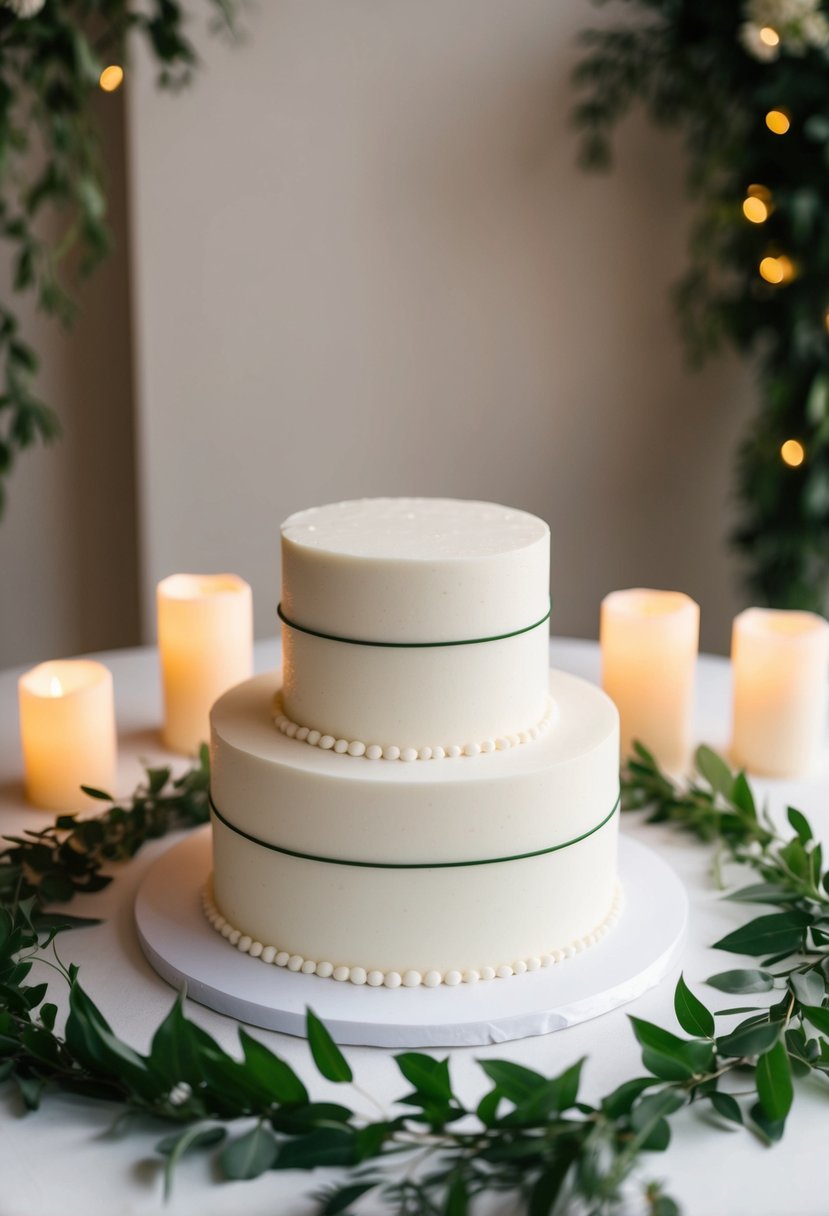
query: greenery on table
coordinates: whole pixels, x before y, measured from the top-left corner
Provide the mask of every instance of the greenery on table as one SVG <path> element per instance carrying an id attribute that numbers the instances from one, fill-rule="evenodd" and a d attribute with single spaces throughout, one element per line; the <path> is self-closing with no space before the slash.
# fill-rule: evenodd
<path id="1" fill-rule="evenodd" d="M 125 65 L 132 39 L 142 38 L 157 65 L 159 85 L 172 89 L 186 84 L 198 63 L 188 31 L 188 12 L 175 0 L 0 0 L 0 234 L 11 248 L 11 290 L 29 295 L 39 309 L 68 325 L 75 312 L 74 289 L 110 250 L 110 236 L 106 215 L 107 178 L 94 104 L 104 67 Z M 34 387 L 40 359 L 24 336 L 16 309 L 9 298 L 0 304 L 0 515 L 3 509 L 7 480 L 18 453 L 39 440 L 49 441 L 60 432 L 56 412 L 37 397 Z M 236 0 L 206 0 L 216 27 L 232 31 Z"/>
<path id="2" fill-rule="evenodd" d="M 315 1101 L 293 1068 L 240 1026 L 240 1056 L 232 1056 L 187 1016 L 178 998 L 143 1056 L 117 1036 L 82 985 L 76 967 L 62 964 L 54 936 L 78 921 L 44 907 L 105 886 L 102 864 L 131 857 L 145 841 L 207 819 L 207 757 L 175 781 L 167 769 L 151 769 L 131 800 L 89 820 L 64 815 L 51 827 L 12 838 L 0 857 L 0 1079 L 16 1086 L 25 1108 L 33 1109 L 56 1088 L 116 1104 L 127 1114 L 154 1118 L 169 1127 L 160 1144 L 168 1192 L 178 1163 L 185 1153 L 212 1152 L 224 1178 L 247 1179 L 275 1170 L 338 1167 L 333 1180 L 316 1188 L 321 1213 L 345 1213 L 370 1191 L 398 1216 L 464 1216 L 483 1192 L 502 1192 L 531 1216 L 574 1211 L 604 1216 L 620 1211 L 632 1185 L 643 1185 L 646 1207 L 655 1216 L 672 1216 L 680 1208 L 656 1183 L 640 1184 L 656 1153 L 668 1148 L 676 1114 L 692 1106 L 711 1128 L 742 1126 L 767 1144 L 781 1139 L 799 1077 L 829 1075 L 829 879 L 806 817 L 789 808 L 790 835 L 781 836 L 766 813 L 757 808 L 748 781 L 707 748 L 697 753 L 698 776 L 685 787 L 670 780 L 642 747 L 622 776 L 625 809 L 647 808 L 651 822 L 670 823 L 717 847 L 717 871 L 726 866 L 754 878 L 727 897 L 762 911 L 715 945 L 753 961 L 709 977 L 709 987 L 738 996 L 739 1007 L 713 1010 L 680 977 L 673 1002 L 681 1034 L 632 1016 L 629 1023 L 642 1049 L 642 1071 L 593 1103 L 580 1097 L 581 1059 L 552 1078 L 506 1060 L 479 1061 L 487 1092 L 472 1108 L 454 1091 L 448 1059 L 407 1051 L 394 1057 L 408 1089 L 390 1111 L 365 1109 L 374 1101 L 355 1084 L 348 1061 L 311 1010 L 306 1017 L 310 1052 L 319 1074 L 342 1087 L 342 1101 Z M 35 961 L 55 967 L 69 987 L 69 1012 L 62 1029 L 46 982 L 29 982 Z"/>
<path id="3" fill-rule="evenodd" d="M 679 320 L 690 354 L 700 360 L 728 342 L 753 359 L 758 372 L 760 406 L 742 445 L 736 472 L 742 519 L 732 539 L 746 559 L 751 593 L 772 605 L 823 610 L 829 599 L 829 139 L 829 20 L 821 0 L 618 0 L 622 19 L 583 34 L 586 50 L 575 76 L 583 97 L 575 110 L 586 167 L 607 166 L 615 127 L 635 104 L 641 104 L 656 124 L 683 132 L 688 166 L 688 189 L 696 207 L 687 272 L 675 289 Z M 775 110 L 780 117 L 770 120 L 781 133 L 771 131 L 765 117 Z"/>

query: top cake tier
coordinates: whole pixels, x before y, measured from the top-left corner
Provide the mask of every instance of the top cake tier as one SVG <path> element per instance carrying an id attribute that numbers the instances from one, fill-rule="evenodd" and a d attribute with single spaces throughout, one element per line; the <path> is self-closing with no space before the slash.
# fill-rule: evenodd
<path id="1" fill-rule="evenodd" d="M 306 627 L 333 635 L 378 642 L 429 643 L 502 635 L 530 625 L 547 613 L 549 594 L 549 529 L 542 520 L 527 513 L 490 503 L 428 498 L 384 498 L 343 502 L 297 512 L 282 525 L 282 605 L 286 615 Z"/>
<path id="2" fill-rule="evenodd" d="M 292 722 L 340 741 L 408 751 L 473 746 L 532 729 L 547 715 L 547 615 L 549 607 L 549 527 L 531 514 L 489 503 L 423 498 L 386 498 L 335 503 L 293 514 L 282 526 L 283 692 L 279 712 Z"/>

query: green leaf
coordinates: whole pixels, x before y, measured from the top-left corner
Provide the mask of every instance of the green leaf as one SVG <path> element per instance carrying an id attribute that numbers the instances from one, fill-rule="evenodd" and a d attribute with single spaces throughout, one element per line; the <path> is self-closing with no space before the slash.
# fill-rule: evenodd
<path id="1" fill-rule="evenodd" d="M 194 1124 L 179 1133 L 165 1137 L 156 1144 L 156 1150 L 167 1158 L 164 1173 L 164 1198 L 168 1201 L 172 1193 L 174 1171 L 182 1156 L 191 1149 L 211 1147 L 224 1139 L 226 1131 L 223 1127 L 217 1126 L 206 1127 L 202 1124 Z"/>
<path id="2" fill-rule="evenodd" d="M 24 1104 L 30 1112 L 38 1109 L 43 1091 L 45 1087 L 45 1082 L 37 1077 L 27 1077 L 16 1074 L 15 1079 Z"/>
<path id="3" fill-rule="evenodd" d="M 758 1102 L 751 1107 L 750 1116 L 764 1138 L 773 1143 L 778 1141 L 782 1138 L 785 1128 L 785 1120 L 769 1120 L 762 1105 Z"/>
<path id="4" fill-rule="evenodd" d="M 708 978 L 707 983 L 718 990 L 734 994 L 758 993 L 771 990 L 773 986 L 773 976 L 764 970 L 754 969 L 736 969 L 718 973 Z"/>
<path id="5" fill-rule="evenodd" d="M 259 1176 L 271 1167 L 276 1159 L 278 1146 L 275 1137 L 268 1127 L 258 1123 L 251 1131 L 229 1143 L 221 1153 L 220 1163 L 224 1176 L 229 1179 L 240 1180 L 252 1179 Z"/>
<path id="6" fill-rule="evenodd" d="M 717 1039 L 716 1043 L 718 1054 L 729 1057 L 750 1057 L 766 1051 L 779 1039 L 782 1024 L 765 1021 L 739 1027 L 731 1033 Z"/>
<path id="7" fill-rule="evenodd" d="M 490 1127 L 494 1125 L 497 1119 L 497 1113 L 498 1107 L 502 1099 L 502 1095 L 497 1086 L 496 1086 L 481 1099 L 477 1107 L 476 1113 L 478 1118 L 486 1127 Z"/>
<path id="8" fill-rule="evenodd" d="M 799 839 L 804 845 L 811 841 L 813 837 L 811 826 L 805 816 L 798 810 L 790 806 L 787 809 L 788 821 L 796 833 Z"/>
<path id="9" fill-rule="evenodd" d="M 801 897 L 798 893 L 782 886 L 764 882 L 749 885 L 729 893 L 727 897 L 731 902 L 748 903 L 778 904 L 794 902 Z"/>
<path id="10" fill-rule="evenodd" d="M 739 1124 L 743 1123 L 742 1113 L 739 1105 L 735 1098 L 729 1094 L 717 1091 L 714 1091 L 708 1095 L 712 1105 L 716 1112 L 722 1117 L 732 1122 Z"/>
<path id="11" fill-rule="evenodd" d="M 788 984 L 797 999 L 802 1005 L 811 1006 L 820 1006 L 826 993 L 826 985 L 823 976 L 816 969 L 810 969 L 804 972 L 794 972 L 788 976 Z"/>
<path id="12" fill-rule="evenodd" d="M 44 1003 L 41 1007 L 39 1013 L 40 1019 L 43 1025 L 50 1031 L 54 1029 L 56 1019 L 58 1010 L 56 1005 L 52 1003 Z"/>
<path id="13" fill-rule="evenodd" d="M 612 1119 L 618 1119 L 625 1115 L 629 1114 L 634 1103 L 641 1093 L 657 1084 L 657 1080 L 652 1076 L 632 1079 L 623 1083 L 602 1100 L 602 1110 Z"/>
<path id="14" fill-rule="evenodd" d="M 715 1024 L 713 1015 L 689 989 L 684 980 L 684 976 L 680 975 L 675 991 L 674 1004 L 677 1019 L 682 1028 L 688 1033 L 697 1037 L 713 1037 L 715 1030 Z"/>
<path id="15" fill-rule="evenodd" d="M 822 1033 L 829 1035 L 829 1008 L 822 1006 L 810 1006 L 802 1005 L 801 1010 L 804 1017 L 818 1030 Z"/>
<path id="16" fill-rule="evenodd" d="M 730 800 L 734 781 L 734 775 L 725 761 L 709 747 L 703 745 L 698 748 L 696 754 L 696 765 L 698 770 L 711 787 L 725 798 Z"/>
<path id="17" fill-rule="evenodd" d="M 710 1044 L 692 1040 L 683 1040 L 660 1027 L 636 1017 L 630 1017 L 634 1032 L 643 1049 L 642 1059 L 646 1068 L 660 1078 L 672 1081 L 685 1080 L 706 1069 L 711 1063 L 713 1049 Z"/>
<path id="18" fill-rule="evenodd" d="M 307 1035 L 312 1056 L 319 1072 L 329 1081 L 340 1083 L 353 1081 L 353 1073 L 341 1051 L 335 1043 L 327 1029 L 309 1007 L 306 1011 Z"/>
<path id="19" fill-rule="evenodd" d="M 734 953 L 759 956 L 784 952 L 790 953 L 798 950 L 812 917 L 798 909 L 759 917 L 742 926 L 713 944 L 714 948 Z"/>
<path id="20" fill-rule="evenodd" d="M 325 1166 L 348 1166 L 354 1164 L 357 1153 L 357 1138 L 353 1130 L 336 1128 L 324 1128 L 282 1143 L 279 1147 L 277 1157 L 272 1167 L 276 1169 L 312 1169 Z"/>
<path id="21" fill-rule="evenodd" d="M 479 1060 L 479 1064 L 483 1071 L 497 1086 L 501 1094 L 516 1105 L 524 1100 L 537 1088 L 545 1084 L 546 1078 L 540 1074 L 519 1064 L 503 1060 Z"/>
<path id="22" fill-rule="evenodd" d="M 563 1185 L 577 1155 L 576 1145 L 565 1142 L 556 1146 L 556 1152 L 552 1161 L 539 1175 L 530 1193 L 527 1208 L 527 1216 L 550 1216 L 561 1193 Z"/>
<path id="23" fill-rule="evenodd" d="M 349 1209 L 354 1202 L 379 1185 L 378 1179 L 348 1184 L 336 1190 L 327 1196 L 320 1211 L 319 1216 L 337 1216 Z"/>
<path id="24" fill-rule="evenodd" d="M 631 1125 L 638 1134 L 639 1147 L 645 1151 L 665 1151 L 670 1141 L 670 1128 L 666 1117 L 685 1105 L 685 1097 L 675 1090 L 667 1089 L 640 1099 L 633 1108 L 631 1115 Z"/>
<path id="25" fill-rule="evenodd" d="M 308 1102 L 308 1094 L 304 1085 L 290 1066 L 247 1032 L 244 1028 L 240 1026 L 239 1035 L 246 1065 L 257 1081 L 269 1095 L 270 1101 L 281 1104 L 304 1104 Z"/>
<path id="26" fill-rule="evenodd" d="M 469 1209 L 469 1197 L 467 1185 L 463 1175 L 457 1173 L 453 1178 L 448 1189 L 444 1211 L 444 1216 L 466 1216 Z"/>
<path id="27" fill-rule="evenodd" d="M 453 1096 L 448 1059 L 438 1060 L 422 1053 L 408 1052 L 397 1055 L 395 1059 L 402 1074 L 414 1087 L 416 1091 L 438 1101 L 450 1101 Z"/>
<path id="28" fill-rule="evenodd" d="M 94 799 L 110 802 L 115 802 L 113 796 L 106 792 L 97 788 L 85 785 L 81 785 L 81 790 L 88 796 Z"/>
<path id="29" fill-rule="evenodd" d="M 747 814 L 751 819 L 756 820 L 756 808 L 753 793 L 744 772 L 739 772 L 734 779 L 731 795 L 732 804 Z"/>
<path id="30" fill-rule="evenodd" d="M 515 1110 L 502 1120 L 503 1126 L 535 1125 L 569 1109 L 576 1103 L 584 1059 L 580 1059 L 557 1077 L 545 1081 L 515 1105 Z"/>
<path id="31" fill-rule="evenodd" d="M 773 1122 L 784 1120 L 790 1110 L 793 1099 L 793 1086 L 788 1056 L 785 1044 L 779 1040 L 770 1050 L 762 1054 L 758 1060 L 756 1070 L 756 1083 L 759 1100 L 768 1119 Z"/>

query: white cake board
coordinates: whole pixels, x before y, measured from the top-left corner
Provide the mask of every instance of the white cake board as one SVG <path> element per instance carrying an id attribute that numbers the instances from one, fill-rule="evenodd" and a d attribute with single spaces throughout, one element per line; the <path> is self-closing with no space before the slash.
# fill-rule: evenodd
<path id="1" fill-rule="evenodd" d="M 176 989 L 186 988 L 189 998 L 245 1023 L 303 1037 L 306 1006 L 314 1009 L 338 1043 L 399 1048 L 478 1045 L 549 1033 L 598 1016 L 639 997 L 663 978 L 679 952 L 687 923 L 688 903 L 683 885 L 671 868 L 647 847 L 621 836 L 618 867 L 626 901 L 619 921 L 600 943 L 560 964 L 511 978 L 450 987 L 387 990 L 336 982 L 265 964 L 236 950 L 208 924 L 201 909 L 200 890 L 212 865 L 210 829 L 205 827 L 161 855 L 143 879 L 136 898 L 135 917 L 142 948 L 156 972 Z"/>

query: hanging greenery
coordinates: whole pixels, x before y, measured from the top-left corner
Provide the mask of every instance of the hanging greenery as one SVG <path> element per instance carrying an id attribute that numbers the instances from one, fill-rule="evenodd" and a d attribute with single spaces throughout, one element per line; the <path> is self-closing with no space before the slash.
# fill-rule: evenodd
<path id="1" fill-rule="evenodd" d="M 75 312 L 74 290 L 110 250 L 110 237 L 106 214 L 106 178 L 93 102 L 98 91 L 112 92 L 121 84 L 131 40 L 143 39 L 158 67 L 158 84 L 171 89 L 187 84 L 198 60 L 188 33 L 186 8 L 175 0 L 1 0 L 0 5 L 0 234 L 11 251 L 11 292 L 30 294 L 40 309 L 68 326 Z M 2 515 L 7 480 L 18 453 L 38 441 L 48 442 L 60 432 L 56 412 L 34 392 L 39 357 L 24 335 L 10 294 L 0 305 L 0 511 Z M 236 0 L 206 0 L 216 29 L 232 32 Z"/>
<path id="2" fill-rule="evenodd" d="M 690 356 L 698 362 L 728 342 L 753 360 L 758 372 L 760 409 L 741 447 L 736 471 L 742 518 L 732 540 L 747 561 L 747 582 L 754 597 L 771 605 L 823 610 L 829 598 L 829 22 L 819 0 L 618 0 L 627 10 L 623 21 L 582 35 L 586 52 L 574 76 L 582 96 L 574 114 L 582 135 L 583 163 L 592 169 L 609 165 L 614 128 L 637 102 L 657 123 L 683 132 L 687 157 L 689 192 L 696 205 L 687 272 L 675 290 L 679 321 Z"/>
<path id="3" fill-rule="evenodd" d="M 648 809 L 650 822 L 668 823 L 717 848 L 715 871 L 738 881 L 728 897 L 748 907 L 748 920 L 715 944 L 716 949 L 751 960 L 707 978 L 709 988 L 740 998 L 737 1007 L 711 1009 L 681 976 L 674 992 L 674 1015 L 682 1034 L 633 1016 L 629 1023 L 642 1051 L 638 1073 L 592 1103 L 579 1093 L 583 1059 L 551 1078 L 507 1060 L 479 1060 L 485 1094 L 475 1107 L 466 1106 L 452 1085 L 449 1060 L 411 1051 L 395 1055 L 396 1065 L 409 1088 L 387 1113 L 361 1114 L 367 1095 L 354 1082 L 351 1067 L 319 1019 L 307 1011 L 309 1053 L 321 1077 L 342 1087 L 339 1102 L 314 1100 L 292 1067 L 240 1026 L 238 1054 L 230 1055 L 186 1014 L 180 998 L 154 1032 L 147 1056 L 121 1040 L 80 982 L 77 967 L 64 965 L 53 944 L 56 934 L 89 922 L 46 907 L 100 890 L 112 880 L 104 867 L 133 856 L 146 841 L 208 818 L 208 758 L 204 748 L 198 764 L 175 780 L 167 768 L 150 769 L 131 799 L 92 818 L 60 817 L 51 826 L 8 838 L 0 853 L 0 1082 L 17 1087 L 23 1109 L 33 1111 L 56 1090 L 120 1105 L 122 1130 L 128 1113 L 150 1118 L 168 1133 L 158 1142 L 167 1193 L 184 1154 L 213 1153 L 220 1178 L 251 1179 L 272 1170 L 308 1171 L 338 1166 L 333 1182 L 311 1184 L 321 1216 L 348 1212 L 369 1191 L 377 1207 L 400 1216 L 462 1216 L 479 1210 L 478 1198 L 500 1192 L 512 1211 L 541 1216 L 577 1211 L 587 1216 L 618 1216 L 633 1203 L 653 1216 L 678 1216 L 679 1206 L 656 1182 L 646 1183 L 656 1154 L 668 1150 L 678 1113 L 693 1107 L 710 1135 L 739 1125 L 768 1146 L 780 1140 L 802 1078 L 824 1087 L 829 1070 L 829 885 L 821 848 L 802 812 L 788 808 L 789 834 L 783 835 L 756 802 L 748 781 L 707 747 L 697 751 L 698 775 L 687 784 L 672 781 L 640 745 L 621 780 L 624 809 Z M 61 1019 L 51 982 L 30 982 L 34 962 L 48 962 L 68 986 L 68 1014 Z M 106 792 L 86 791 L 111 803 Z"/>

